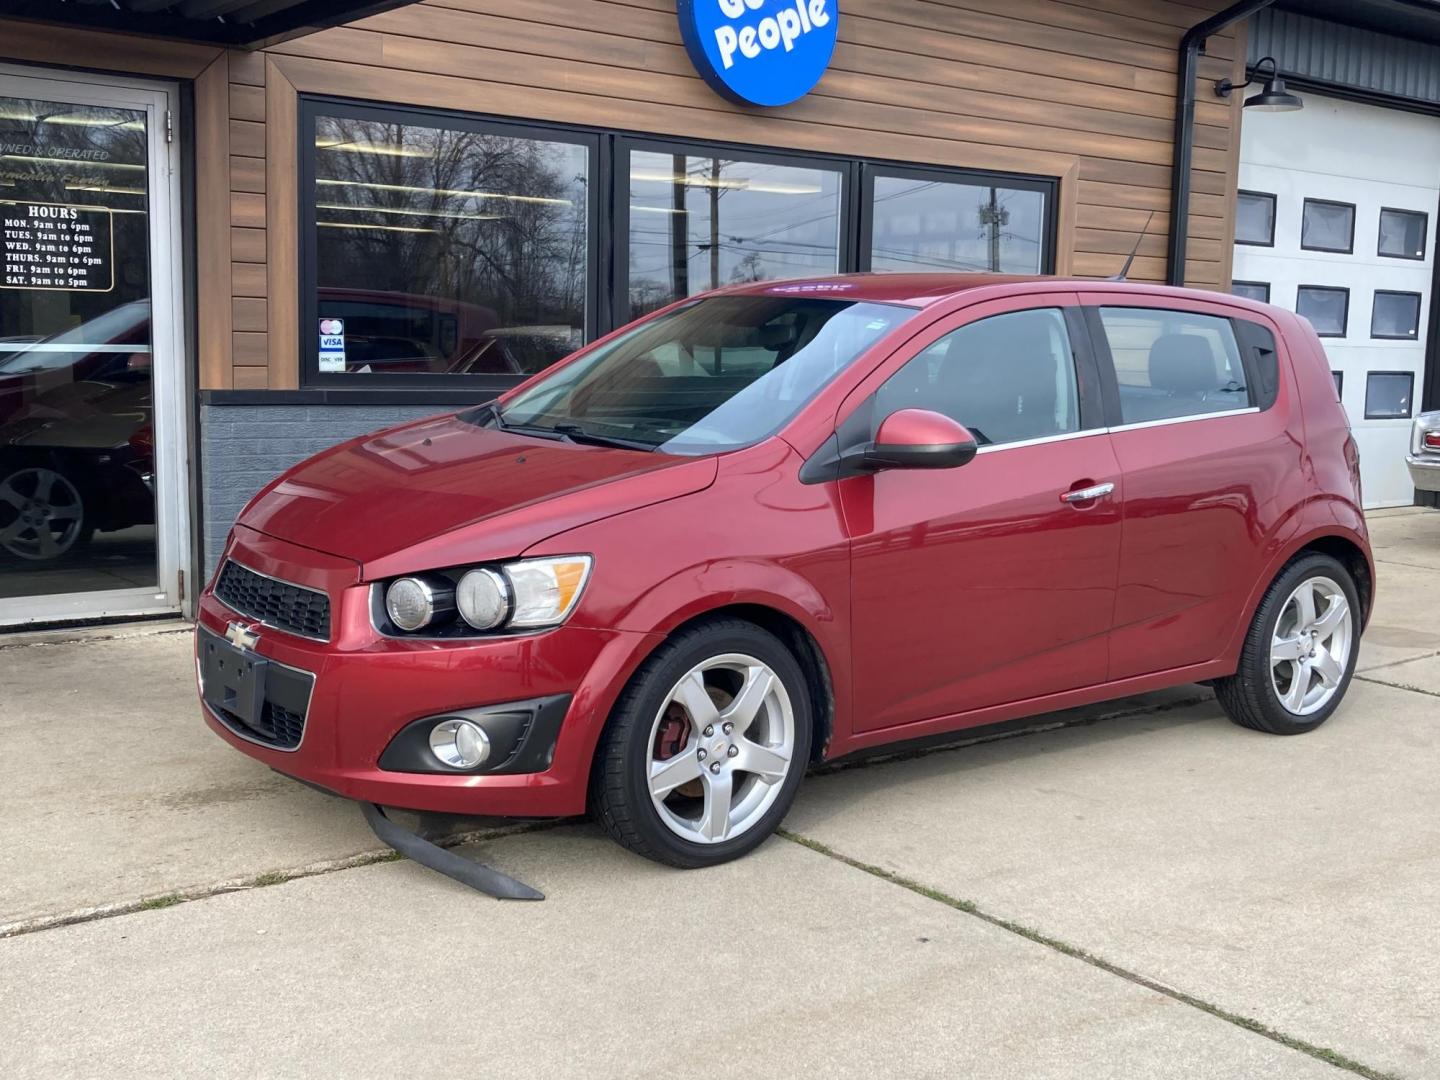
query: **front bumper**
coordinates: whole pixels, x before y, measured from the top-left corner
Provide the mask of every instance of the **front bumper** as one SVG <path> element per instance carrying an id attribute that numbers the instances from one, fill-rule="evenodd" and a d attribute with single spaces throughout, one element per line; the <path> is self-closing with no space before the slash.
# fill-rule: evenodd
<path id="1" fill-rule="evenodd" d="M 1423 457 L 1407 454 L 1406 462 L 1415 488 L 1421 491 L 1440 492 L 1440 458 L 1429 454 Z"/>
<path id="2" fill-rule="evenodd" d="M 383 637 L 370 623 L 370 590 L 357 564 L 237 527 L 224 555 L 259 573 L 327 594 L 331 611 L 329 640 L 318 641 L 268 627 L 222 603 L 208 587 L 199 600 L 198 626 L 220 636 L 235 622 L 259 634 L 254 653 L 314 677 L 301 739 L 288 750 L 249 738 L 202 701 L 202 713 L 209 726 L 232 746 L 278 771 L 349 798 L 402 808 L 455 814 L 540 817 L 583 813 L 591 758 L 606 716 L 625 680 L 658 639 L 654 635 L 565 625 L 542 633 L 483 639 L 403 639 Z M 415 720 L 466 710 L 560 697 L 568 701 L 551 751 L 529 744 L 529 771 L 421 773 L 382 768 L 379 762 L 394 738 Z"/>

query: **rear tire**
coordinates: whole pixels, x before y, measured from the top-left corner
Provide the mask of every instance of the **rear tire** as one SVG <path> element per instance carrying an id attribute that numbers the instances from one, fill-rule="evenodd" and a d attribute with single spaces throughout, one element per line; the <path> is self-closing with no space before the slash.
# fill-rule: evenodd
<path id="1" fill-rule="evenodd" d="M 1292 561 L 1271 584 L 1258 608 L 1244 642 L 1236 674 L 1214 681 L 1217 698 L 1231 720 L 1242 726 L 1273 734 L 1292 735 L 1315 730 L 1340 706 L 1352 678 L 1359 648 L 1360 608 L 1356 586 L 1346 566 L 1328 555 L 1310 552 Z"/>
<path id="2" fill-rule="evenodd" d="M 591 785 L 591 813 L 612 838 L 639 855 L 682 869 L 712 866 L 746 855 L 774 832 L 790 808 L 808 764 L 812 733 L 810 698 L 804 673 L 792 653 L 776 636 L 739 618 L 719 618 L 686 629 L 662 645 L 638 670 L 616 704 L 597 751 Z"/>

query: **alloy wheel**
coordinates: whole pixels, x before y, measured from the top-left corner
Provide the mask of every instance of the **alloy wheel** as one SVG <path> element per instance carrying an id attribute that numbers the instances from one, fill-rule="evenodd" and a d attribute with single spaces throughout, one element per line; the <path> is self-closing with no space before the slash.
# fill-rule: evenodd
<path id="1" fill-rule="evenodd" d="M 1278 701 L 1290 714 L 1307 716 L 1324 708 L 1336 694 L 1351 662 L 1354 641 L 1352 612 L 1344 590 L 1330 577 L 1316 576 L 1302 581 L 1292 592 L 1282 607 L 1273 632 L 1270 650 L 1271 682 Z"/>
<path id="2" fill-rule="evenodd" d="M 0 547 L 18 557 L 31 560 L 48 560 L 58 558 L 70 550 L 79 538 L 83 522 L 83 504 L 77 488 L 60 473 L 44 467 L 32 467 L 16 471 L 0 482 Z"/>
<path id="3" fill-rule="evenodd" d="M 780 677 L 766 663 L 748 655 L 733 653 L 711 657 L 691 669 L 673 687 L 655 716 L 648 743 L 647 784 L 653 805 L 667 828 L 682 839 L 698 844 L 712 845 L 741 836 L 762 819 L 777 799 L 794 764 L 795 720 L 790 697 Z"/>

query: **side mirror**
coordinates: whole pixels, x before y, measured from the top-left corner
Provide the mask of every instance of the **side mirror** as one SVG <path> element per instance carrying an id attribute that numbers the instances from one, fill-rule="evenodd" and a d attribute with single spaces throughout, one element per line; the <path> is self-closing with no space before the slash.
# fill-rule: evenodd
<path id="1" fill-rule="evenodd" d="M 954 468 L 968 463 L 976 456 L 978 445 L 973 435 L 965 426 L 943 414 L 926 409 L 908 408 L 893 412 L 881 422 L 873 442 L 863 449 L 862 458 L 864 465 L 871 470 L 895 468 L 914 469 Z"/>

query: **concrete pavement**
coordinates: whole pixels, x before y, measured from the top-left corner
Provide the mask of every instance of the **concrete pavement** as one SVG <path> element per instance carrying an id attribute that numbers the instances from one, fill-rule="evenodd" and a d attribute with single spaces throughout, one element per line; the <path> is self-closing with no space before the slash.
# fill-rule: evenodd
<path id="1" fill-rule="evenodd" d="M 1329 725 L 1302 739 L 1274 739 L 1231 726 L 1199 687 L 1044 720 L 1068 727 L 812 776 L 780 838 L 743 862 L 700 874 L 662 870 L 614 848 L 588 823 L 485 841 L 487 859 L 550 893 L 542 905 L 492 903 L 410 863 L 372 863 L 381 850 L 352 807 L 276 777 L 216 741 L 195 717 L 186 636 L 156 633 L 0 650 L 0 933 L 47 925 L 0 941 L 0 1076 L 361 1076 L 531 1073 L 972 1076 L 1342 1076 L 1440 1077 L 1440 580 L 1440 513 L 1386 513 L 1373 521 L 1381 594 L 1349 701 Z M 180 892 L 197 900 L 104 918 Z"/>

